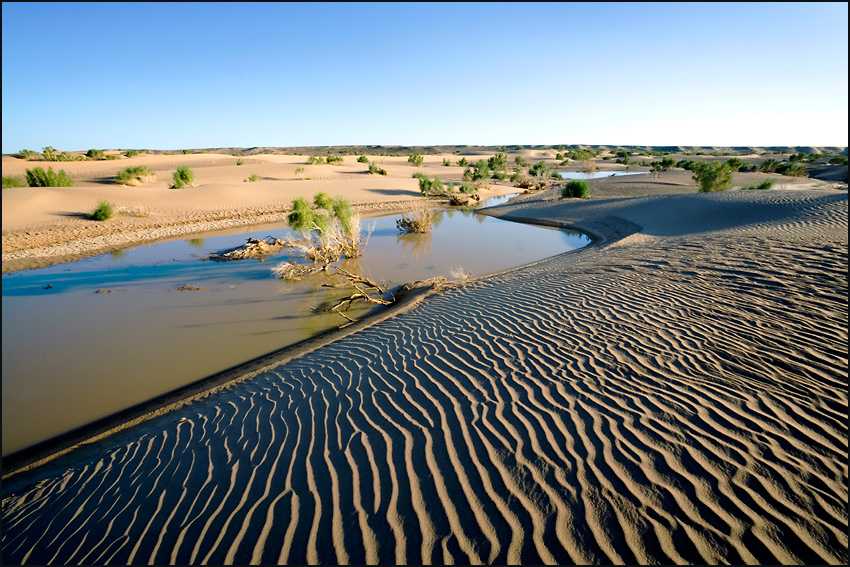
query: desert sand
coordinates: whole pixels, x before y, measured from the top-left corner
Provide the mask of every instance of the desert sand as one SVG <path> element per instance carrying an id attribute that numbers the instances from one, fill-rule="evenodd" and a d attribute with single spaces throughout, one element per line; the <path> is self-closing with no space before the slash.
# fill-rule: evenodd
<path id="1" fill-rule="evenodd" d="M 3 175 L 23 175 L 27 168 L 37 167 L 63 169 L 74 178 L 75 186 L 56 188 L 10 188 L 2 191 L 3 272 L 41 266 L 117 249 L 131 244 L 194 233 L 284 220 L 293 197 L 310 197 L 319 192 L 345 197 L 363 212 L 405 208 L 422 199 L 414 173 L 419 172 L 432 176 L 460 178 L 463 168 L 441 166 L 443 156 L 456 161 L 460 156 L 428 155 L 420 168 L 407 163 L 407 157 L 367 156 L 388 171 L 386 176 L 367 174 L 367 165 L 356 162 L 357 156 L 345 156 L 342 165 L 307 165 L 307 156 L 270 154 L 239 157 L 223 154 L 154 155 L 145 154 L 129 158 L 101 161 L 37 162 L 2 156 Z M 147 166 L 156 174 L 156 180 L 141 186 L 121 186 L 112 180 L 118 171 L 129 166 Z M 169 188 L 173 171 L 183 164 L 195 172 L 195 186 L 177 190 Z M 104 223 L 84 218 L 102 200 L 111 201 L 118 215 Z M 502 194 L 516 191 L 513 187 L 493 184 L 486 194 Z M 254 182 L 244 181 L 252 174 L 260 178 Z"/>
<path id="2" fill-rule="evenodd" d="M 602 188 L 591 201 L 558 200 L 541 193 L 488 212 L 523 221 L 580 227 L 597 237 L 593 246 L 471 283 L 238 384 L 92 444 L 3 482 L 3 560 L 27 563 L 652 563 L 847 563 L 847 461 L 847 193 L 827 190 L 734 191 L 725 193 L 606 197 Z"/>

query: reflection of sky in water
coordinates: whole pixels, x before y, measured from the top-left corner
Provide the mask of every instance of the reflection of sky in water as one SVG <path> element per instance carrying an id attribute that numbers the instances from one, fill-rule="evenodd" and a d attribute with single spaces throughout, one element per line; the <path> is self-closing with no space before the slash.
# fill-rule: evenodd
<path id="1" fill-rule="evenodd" d="M 581 179 L 594 179 L 611 177 L 616 176 L 624 176 L 641 174 L 642 172 L 607 171 L 584 172 L 575 171 L 559 171 L 560 176 L 565 179 L 572 179 L 576 180 Z"/>
<path id="2" fill-rule="evenodd" d="M 357 262 L 359 268 L 373 277 L 396 283 L 445 273 L 458 266 L 471 275 L 481 275 L 580 247 L 587 243 L 586 237 L 577 233 L 530 226 L 475 214 L 472 210 L 447 209 L 436 211 L 432 233 L 421 235 L 401 235 L 395 226 L 399 214 L 363 219 L 363 232 L 371 231 L 365 253 Z M 228 234 L 210 234 L 182 240 L 174 240 L 142 245 L 66 264 L 3 275 L 3 296 L 58 294 L 78 290 L 91 290 L 107 287 L 112 289 L 143 285 L 154 286 L 174 286 L 184 283 L 207 285 L 272 280 L 271 268 L 281 261 L 299 261 L 299 254 L 289 248 L 265 259 L 219 262 L 206 260 L 210 253 L 243 244 L 248 237 L 264 237 L 293 238 L 293 232 L 282 225 L 242 229 Z M 510 195 L 487 200 L 486 205 L 491 206 L 507 200 Z"/>

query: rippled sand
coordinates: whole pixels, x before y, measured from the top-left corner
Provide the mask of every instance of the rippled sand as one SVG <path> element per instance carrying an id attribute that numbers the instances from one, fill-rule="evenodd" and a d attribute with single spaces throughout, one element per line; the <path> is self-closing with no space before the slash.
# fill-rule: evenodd
<path id="1" fill-rule="evenodd" d="M 499 214 L 576 223 L 608 239 L 589 250 L 557 257 L 429 299 L 416 308 L 230 388 L 70 454 L 4 484 L 2 553 L 5 561 L 37 563 L 540 563 L 778 563 L 844 563 L 848 562 L 847 193 L 819 191 L 771 191 L 558 204 L 539 201 L 503 209 Z"/>

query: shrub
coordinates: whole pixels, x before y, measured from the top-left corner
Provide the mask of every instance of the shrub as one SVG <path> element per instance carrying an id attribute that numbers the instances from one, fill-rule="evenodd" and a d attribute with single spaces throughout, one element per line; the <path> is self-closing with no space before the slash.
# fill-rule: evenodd
<path id="1" fill-rule="evenodd" d="M 497 170 L 492 173 L 491 178 L 499 181 L 503 181 L 507 179 L 509 177 L 506 171 L 502 170 Z"/>
<path id="2" fill-rule="evenodd" d="M 300 177 L 304 172 L 304 168 L 303 167 L 299 167 L 294 170 L 295 175 Z"/>
<path id="3" fill-rule="evenodd" d="M 759 183 L 748 186 L 741 188 L 744 190 L 768 190 L 772 188 L 774 184 L 774 180 L 767 179 Z"/>
<path id="4" fill-rule="evenodd" d="M 536 177 L 547 177 L 548 175 L 549 166 L 543 161 L 539 161 L 532 165 L 529 169 L 529 175 Z"/>
<path id="5" fill-rule="evenodd" d="M 245 162 L 241 159 L 237 159 L 235 165 L 238 166 L 242 166 L 244 163 Z"/>
<path id="6" fill-rule="evenodd" d="M 369 163 L 368 172 L 370 174 L 374 174 L 386 176 L 387 175 L 387 171 L 374 163 Z"/>
<path id="7" fill-rule="evenodd" d="M 107 201 L 103 201 L 99 203 L 99 204 L 90 215 L 90 219 L 98 221 L 104 221 L 112 217 L 113 213 L 113 209 L 111 204 Z"/>
<path id="8" fill-rule="evenodd" d="M 361 155 L 357 158 L 357 162 L 360 163 L 369 163 L 369 161 L 366 155 Z"/>
<path id="9" fill-rule="evenodd" d="M 848 160 L 847 156 L 839 155 L 835 155 L 829 159 L 828 163 L 834 165 L 848 165 Z"/>
<path id="10" fill-rule="evenodd" d="M 464 157 L 463 157 L 457 161 L 457 165 L 461 167 L 465 167 L 469 164 L 468 160 Z"/>
<path id="11" fill-rule="evenodd" d="M 138 150 L 134 150 L 130 149 L 132 150 L 126 150 L 124 153 L 125 157 L 130 158 L 134 157 L 142 153 Z"/>
<path id="12" fill-rule="evenodd" d="M 259 180 L 260 179 L 258 175 L 254 174 L 250 174 L 245 180 L 245 182 L 255 182 Z"/>
<path id="13" fill-rule="evenodd" d="M 495 155 L 489 158 L 487 162 L 489 168 L 494 171 L 502 171 L 507 169 L 507 158 L 506 153 L 500 152 Z"/>
<path id="14" fill-rule="evenodd" d="M 425 160 L 423 155 L 416 153 L 409 155 L 409 156 L 407 161 L 417 167 L 421 166 Z"/>
<path id="15" fill-rule="evenodd" d="M 740 171 L 745 165 L 743 161 L 740 158 L 734 157 L 726 160 L 726 164 L 734 171 Z"/>
<path id="16" fill-rule="evenodd" d="M 50 146 L 47 146 L 42 149 L 42 159 L 49 161 L 58 161 L 58 153 L 56 149 Z"/>
<path id="17" fill-rule="evenodd" d="M 464 180 L 470 181 L 468 180 L 476 181 L 488 179 L 491 177 L 491 173 L 488 161 L 486 160 L 479 160 L 468 167 L 464 173 Z"/>
<path id="18" fill-rule="evenodd" d="M 442 165 L 445 167 L 449 167 L 451 166 L 451 162 L 449 159 L 445 158 L 443 158 L 442 161 Z"/>
<path id="19" fill-rule="evenodd" d="M 176 189 L 183 188 L 184 186 L 191 185 L 194 180 L 194 175 L 191 169 L 186 166 L 179 166 L 173 175 L 173 183 L 171 188 Z"/>
<path id="20" fill-rule="evenodd" d="M 132 166 L 121 170 L 116 176 L 116 182 L 123 185 L 138 185 L 143 183 L 155 174 L 147 167 L 143 166 Z"/>
<path id="21" fill-rule="evenodd" d="M 405 215 L 396 221 L 397 228 L 400 232 L 407 233 L 426 233 L 431 232 L 433 221 L 433 212 L 429 209 L 423 209 L 413 213 L 409 216 Z"/>
<path id="22" fill-rule="evenodd" d="M 19 158 L 27 160 L 37 160 L 42 158 L 41 154 L 28 149 L 23 149 L 15 156 Z"/>
<path id="23" fill-rule="evenodd" d="M 529 163 L 525 158 L 519 155 L 517 155 L 514 160 L 516 166 L 522 168 L 522 167 L 526 167 L 530 164 Z"/>
<path id="24" fill-rule="evenodd" d="M 26 177 L 27 185 L 31 187 L 63 187 L 72 186 L 73 182 L 70 176 L 63 170 L 55 172 L 51 167 L 45 171 L 42 167 L 37 167 L 26 171 Z"/>
<path id="25" fill-rule="evenodd" d="M 442 181 L 438 178 L 430 178 L 424 175 L 420 175 L 418 178 L 420 191 L 425 196 L 440 196 L 445 194 L 445 187 Z"/>
<path id="26" fill-rule="evenodd" d="M 325 163 L 325 158 L 321 156 L 309 156 L 307 163 L 307 164 L 312 165 L 320 165 Z"/>
<path id="27" fill-rule="evenodd" d="M 802 162 L 785 162 L 776 167 L 776 172 L 783 175 L 798 177 L 803 177 L 807 176 L 807 168 Z"/>
<path id="28" fill-rule="evenodd" d="M 328 194 L 323 192 L 318 192 L 314 197 L 313 202 L 314 206 L 321 209 L 330 210 L 333 202 L 332 198 Z"/>
<path id="29" fill-rule="evenodd" d="M 326 163 L 329 164 L 343 163 L 343 159 L 341 156 L 333 155 L 328 155 L 325 159 Z"/>
<path id="30" fill-rule="evenodd" d="M 766 173 L 771 173 L 776 172 L 777 168 L 780 164 L 777 160 L 770 158 L 762 162 L 759 166 L 759 170 Z"/>
<path id="31" fill-rule="evenodd" d="M 89 149 L 85 154 L 87 158 L 92 159 L 100 160 L 105 159 L 105 154 L 103 150 L 93 149 Z"/>
<path id="32" fill-rule="evenodd" d="M 590 198 L 591 194 L 590 187 L 586 181 L 580 180 L 571 180 L 561 188 L 561 197 L 564 198 L 584 198 L 582 199 Z"/>
<path id="33" fill-rule="evenodd" d="M 325 264 L 336 261 L 343 257 L 352 258 L 358 256 L 362 253 L 359 219 L 348 202 L 342 198 L 330 199 L 326 194 L 319 194 L 314 197 L 314 201 L 323 204 L 312 208 L 306 199 L 299 197 L 292 201 L 292 209 L 288 216 L 289 226 L 305 235 L 309 242 L 302 247 L 307 257 L 316 263 Z"/>
<path id="34" fill-rule="evenodd" d="M 700 162 L 695 164 L 693 170 L 693 178 L 699 186 L 699 192 L 713 192 L 726 190 L 730 187 L 732 176 L 732 169 L 726 162 Z"/>
<path id="35" fill-rule="evenodd" d="M 23 177 L 19 176 L 2 176 L 2 188 L 27 187 L 27 182 Z"/>

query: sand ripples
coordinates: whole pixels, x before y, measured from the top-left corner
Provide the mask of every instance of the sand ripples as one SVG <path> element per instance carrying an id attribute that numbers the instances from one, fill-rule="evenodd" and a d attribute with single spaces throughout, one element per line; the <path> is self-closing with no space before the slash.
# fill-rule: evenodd
<path id="1" fill-rule="evenodd" d="M 678 238 L 564 256 L 436 297 L 422 306 L 243 383 L 61 459 L 13 481 L 4 488 L 2 553 L 5 561 L 37 563 L 401 563 L 632 562 L 780 563 L 847 561 L 847 242 L 813 243 L 775 237 L 787 230 L 817 236 L 820 223 L 847 225 L 846 200 L 813 223 L 801 220 L 698 239 Z"/>

